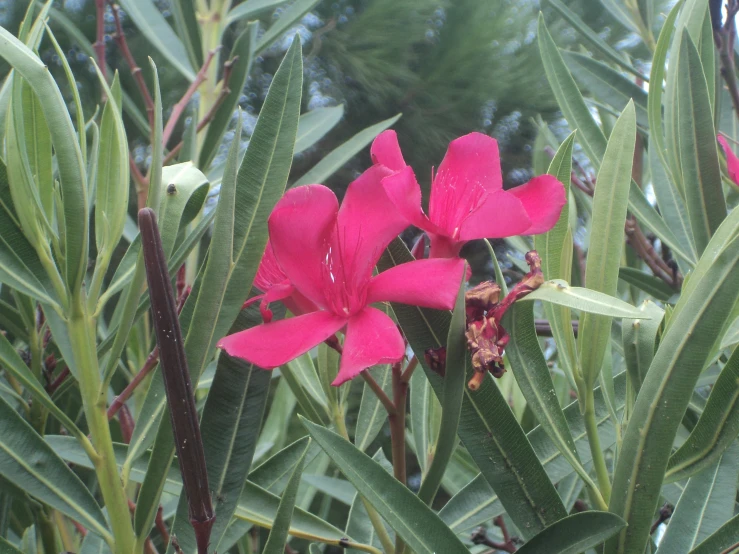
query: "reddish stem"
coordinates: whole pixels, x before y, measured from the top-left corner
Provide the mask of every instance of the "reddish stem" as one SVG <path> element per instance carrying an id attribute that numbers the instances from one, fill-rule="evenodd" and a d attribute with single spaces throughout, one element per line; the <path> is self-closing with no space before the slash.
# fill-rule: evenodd
<path id="1" fill-rule="evenodd" d="M 148 356 L 144 364 L 141 369 L 121 393 L 114 399 L 107 412 L 108 419 L 111 420 L 118 413 L 133 393 L 136 388 L 157 364 L 159 357 L 159 352 L 158 347 L 155 347 Z"/>
<path id="2" fill-rule="evenodd" d="M 233 64 L 238 57 L 236 57 L 224 64 L 223 73 L 222 86 L 219 95 L 213 105 L 201 120 L 197 124 L 196 132 L 198 133 L 204 129 L 212 120 L 219 109 L 231 91 L 228 86 L 233 68 Z M 184 141 L 180 141 L 164 158 L 164 165 L 170 162 L 179 152 L 183 148 Z"/>
<path id="3" fill-rule="evenodd" d="M 206 74 L 212 60 L 216 53 L 220 48 L 220 46 L 213 50 L 209 51 L 208 55 L 203 65 L 198 72 L 195 78 L 179 101 L 175 105 L 163 131 L 163 145 L 167 145 L 176 125 L 184 112 L 185 109 L 200 85 L 206 80 Z"/>
<path id="4" fill-rule="evenodd" d="M 106 49 L 105 45 L 104 26 L 105 0 L 95 0 L 96 16 L 96 41 L 93 46 L 95 51 L 98 65 L 103 76 L 107 80 L 107 74 L 106 57 L 105 53 Z M 102 94 L 104 100 L 105 95 L 104 90 Z"/>
<path id="5" fill-rule="evenodd" d="M 114 38 L 122 53 L 131 71 L 132 75 L 136 81 L 144 101 L 150 126 L 152 129 L 154 125 L 154 102 L 144 79 L 142 71 L 136 62 L 130 50 L 121 24 L 119 12 L 120 8 L 117 4 L 112 4 L 112 10 L 116 27 L 116 31 Z"/>
<path id="6" fill-rule="evenodd" d="M 70 373 L 69 367 L 65 367 L 59 374 L 54 381 L 49 384 L 46 388 L 49 395 L 52 395 L 61 385 Z"/>
<path id="7" fill-rule="evenodd" d="M 161 504 L 158 508 L 155 520 L 155 525 L 159 532 L 162 537 L 164 544 L 168 544 L 170 541 L 170 534 L 168 529 L 163 519 L 163 507 Z"/>

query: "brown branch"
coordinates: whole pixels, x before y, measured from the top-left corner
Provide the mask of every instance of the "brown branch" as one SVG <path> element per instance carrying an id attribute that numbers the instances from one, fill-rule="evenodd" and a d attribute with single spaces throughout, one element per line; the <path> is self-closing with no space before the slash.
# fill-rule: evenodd
<path id="1" fill-rule="evenodd" d="M 659 526 L 666 521 L 672 516 L 673 512 L 673 506 L 667 503 L 660 508 L 659 512 L 659 516 L 657 520 L 653 524 L 650 531 L 650 534 L 653 534 Z"/>
<path id="2" fill-rule="evenodd" d="M 163 131 L 163 145 L 167 145 L 176 125 L 188 104 L 199 87 L 206 79 L 206 74 L 213 58 L 221 46 L 209 51 L 208 55 L 202 66 L 198 72 L 195 78 L 181 98 L 174 106 L 171 114 Z"/>
<path id="3" fill-rule="evenodd" d="M 730 554 L 737 551 L 738 548 L 739 550 L 739 542 L 737 542 L 726 549 L 720 552 L 720 554 Z"/>
<path id="4" fill-rule="evenodd" d="M 736 35 L 735 16 L 739 10 L 739 2 L 736 0 L 729 0 L 727 3 L 727 15 L 724 24 L 714 31 L 714 42 L 720 56 L 721 74 L 726 83 L 735 112 L 739 117 L 739 87 L 737 84 L 736 72 L 734 62 L 734 43 Z"/>
<path id="5" fill-rule="evenodd" d="M 96 16 L 96 41 L 93 46 L 95 53 L 96 53 L 97 63 L 104 78 L 107 82 L 107 72 L 105 39 L 104 30 L 105 0 L 95 0 Z M 105 92 L 102 91 L 103 101 L 105 98 Z"/>
<path id="6" fill-rule="evenodd" d="M 382 388 L 366 369 L 360 373 L 361 376 L 377 397 L 384 407 L 389 415 L 393 415 L 396 413 L 396 409 L 395 405 Z"/>
<path id="7" fill-rule="evenodd" d="M 544 319 L 535 319 L 535 331 L 538 336 L 552 337 L 552 331 L 550 323 Z M 575 337 L 577 337 L 579 328 L 579 322 L 576 320 L 572 320 L 571 322 L 573 330 Z"/>
<path id="8" fill-rule="evenodd" d="M 674 289 L 679 290 L 682 282 L 682 277 L 671 268 L 654 249 L 652 245 L 643 233 L 637 221 L 632 217 L 626 221 L 625 230 L 627 240 L 638 256 L 644 261 L 654 274 Z"/>
<path id="9" fill-rule="evenodd" d="M 233 68 L 233 64 L 239 57 L 235 57 L 224 64 L 224 69 L 221 89 L 219 95 L 213 105 L 205 115 L 197 124 L 196 133 L 201 131 L 210 123 L 225 100 L 231 91 L 228 86 Z M 163 164 L 165 165 L 171 161 L 179 152 L 183 148 L 184 141 L 181 141 L 165 156 Z"/>
<path id="10" fill-rule="evenodd" d="M 154 128 L 154 102 L 144 79 L 142 71 L 136 62 L 130 50 L 121 24 L 119 12 L 120 8 L 117 4 L 112 4 L 112 10 L 116 28 L 116 32 L 114 38 L 126 61 L 137 84 L 144 101 L 149 122 L 150 128 Z"/>
<path id="11" fill-rule="evenodd" d="M 163 519 L 163 506 L 159 505 L 156 516 L 155 521 L 155 525 L 159 532 L 162 537 L 164 544 L 168 544 L 170 541 L 170 534 L 168 529 Z"/>

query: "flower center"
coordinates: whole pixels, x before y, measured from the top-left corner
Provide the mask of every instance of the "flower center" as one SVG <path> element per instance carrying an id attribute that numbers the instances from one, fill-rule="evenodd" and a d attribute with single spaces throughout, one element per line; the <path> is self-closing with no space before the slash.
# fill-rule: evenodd
<path id="1" fill-rule="evenodd" d="M 463 175 L 458 175 L 445 171 L 445 172 L 437 174 L 433 184 L 429 209 L 431 221 L 437 225 L 449 238 L 458 239 L 461 227 L 465 220 L 469 216 L 482 205 L 488 192 L 483 185 L 477 181 L 472 181 Z"/>

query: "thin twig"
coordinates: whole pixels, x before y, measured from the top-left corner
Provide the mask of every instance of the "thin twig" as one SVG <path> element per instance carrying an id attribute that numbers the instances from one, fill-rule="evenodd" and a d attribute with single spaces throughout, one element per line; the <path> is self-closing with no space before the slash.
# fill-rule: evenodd
<path id="1" fill-rule="evenodd" d="M 147 85 L 144 79 L 142 71 L 136 62 L 130 50 L 121 24 L 119 12 L 120 8 L 117 4 L 112 4 L 112 10 L 116 27 L 116 31 L 114 38 L 124 57 L 130 69 L 132 75 L 136 81 L 144 101 L 149 122 L 150 128 L 154 128 L 154 102 Z"/>
<path id="2" fill-rule="evenodd" d="M 105 0 L 95 0 L 96 16 L 96 41 L 93 46 L 96 54 L 97 64 L 105 80 L 107 81 L 107 72 L 105 39 L 104 28 Z M 106 93 L 102 91 L 103 101 Z"/>
<path id="3" fill-rule="evenodd" d="M 363 370 L 360 374 L 365 381 L 375 394 L 386 410 L 388 415 L 395 414 L 396 408 L 392 400 L 387 395 L 383 389 L 371 375 L 368 370 Z"/>
<path id="4" fill-rule="evenodd" d="M 735 112 L 739 117 L 739 87 L 737 84 L 736 72 L 734 62 L 734 43 L 736 35 L 735 15 L 739 12 L 739 2 L 736 0 L 729 0 L 727 3 L 727 15 L 723 25 L 714 30 L 714 42 L 720 56 L 721 74 L 726 83 Z"/>
<path id="5" fill-rule="evenodd" d="M 636 253 L 648 266 L 652 270 L 653 274 L 661 279 L 672 288 L 679 290 L 682 282 L 682 277 L 671 268 L 654 249 L 654 248 L 643 233 L 638 223 L 633 217 L 626 221 L 625 230 L 628 242 L 632 247 Z"/>
<path id="6" fill-rule="evenodd" d="M 730 554 L 736 552 L 739 547 L 739 542 L 737 542 L 726 549 L 720 552 L 720 554 Z"/>
<path id="7" fill-rule="evenodd" d="M 169 141 L 176 125 L 193 96 L 199 87 L 206 79 L 206 74 L 213 58 L 221 46 L 209 52 L 207 57 L 195 78 L 181 98 L 174 106 L 170 116 L 164 128 L 162 141 L 165 146 Z"/>
<path id="8" fill-rule="evenodd" d="M 155 519 L 155 525 L 159 532 L 162 537 L 164 544 L 168 544 L 170 540 L 170 534 L 168 529 L 163 519 L 163 506 L 159 505 Z"/>
<path id="9" fill-rule="evenodd" d="M 197 123 L 196 134 L 201 131 L 210 123 L 225 100 L 231 91 L 228 86 L 233 68 L 233 64 L 238 57 L 235 57 L 224 65 L 223 76 L 221 89 L 219 95 L 213 105 L 201 120 Z M 181 141 L 165 156 L 163 164 L 165 165 L 171 161 L 179 152 L 184 145 L 184 141 Z"/>

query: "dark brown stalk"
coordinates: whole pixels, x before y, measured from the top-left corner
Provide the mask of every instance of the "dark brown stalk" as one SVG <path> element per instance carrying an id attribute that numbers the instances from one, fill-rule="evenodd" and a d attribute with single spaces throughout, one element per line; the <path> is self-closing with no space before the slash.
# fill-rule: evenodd
<path id="1" fill-rule="evenodd" d="M 213 510 L 203 447 L 198 418 L 173 291 L 154 211 L 148 208 L 139 211 L 139 223 L 148 285 L 150 292 L 152 320 L 160 353 L 160 359 L 176 449 L 185 492 L 188 500 L 190 521 L 194 530 L 199 554 L 206 554 L 215 517 Z"/>
<path id="2" fill-rule="evenodd" d="M 714 30 L 714 41 L 719 54 L 721 70 L 721 74 L 727 85 L 728 90 L 736 115 L 739 116 L 739 87 L 737 83 L 736 73 L 734 61 L 734 43 L 736 36 L 735 16 L 739 11 L 739 0 L 728 0 L 726 4 L 727 10 L 727 15 L 722 25 L 720 15 L 721 9 L 720 10 L 721 1 L 711 1 L 712 7 L 712 15 Z M 713 12 L 718 12 L 717 15 Z"/>
<path id="3" fill-rule="evenodd" d="M 392 463 L 396 480 L 405 485 L 407 480 L 406 469 L 405 434 L 406 406 L 407 401 L 408 383 L 402 380 L 402 361 L 392 365 L 392 378 L 393 400 L 395 413 L 388 415 L 391 439 L 392 453 Z M 402 553 L 405 549 L 405 545 L 398 535 L 396 538 L 396 553 Z"/>

